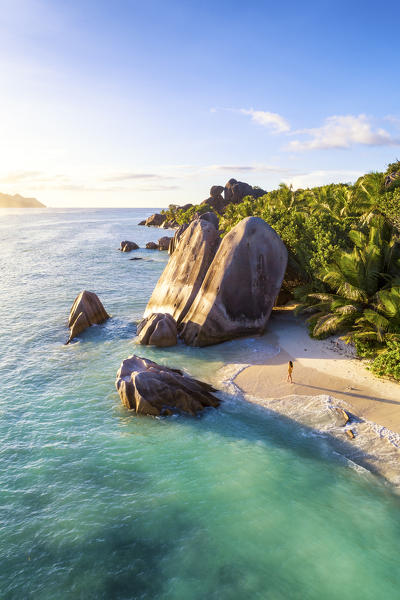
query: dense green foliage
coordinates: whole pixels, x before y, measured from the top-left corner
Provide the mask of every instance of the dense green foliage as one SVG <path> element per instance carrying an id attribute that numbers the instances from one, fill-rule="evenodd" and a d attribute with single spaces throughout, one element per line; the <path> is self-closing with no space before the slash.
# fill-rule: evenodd
<path id="1" fill-rule="evenodd" d="M 186 223 L 190 223 L 194 217 L 196 212 L 199 216 L 200 215 L 211 210 L 210 205 L 201 203 L 201 204 L 192 206 L 185 211 L 182 211 L 179 206 L 171 204 L 168 208 L 161 211 L 161 214 L 165 215 L 168 221 L 176 221 L 180 225 Z"/>
<path id="2" fill-rule="evenodd" d="M 387 374 L 400 379 L 400 368 L 393 366 L 399 359 L 400 325 L 400 186 L 397 179 L 387 181 L 387 175 L 400 172 L 400 162 L 390 164 L 386 173 L 371 173 L 359 178 L 354 185 L 334 184 L 309 189 L 293 191 L 290 187 L 283 185 L 257 199 L 246 197 L 240 204 L 227 206 L 220 225 L 227 232 L 246 216 L 259 216 L 272 226 L 285 242 L 289 252 L 289 263 L 283 288 L 301 302 L 299 310 L 309 314 L 310 333 L 317 338 L 340 332 L 346 341 L 354 343 L 359 355 L 375 358 L 372 369 L 378 374 Z"/>
<path id="3" fill-rule="evenodd" d="M 384 350 L 376 357 L 371 366 L 371 370 L 376 374 L 380 376 L 389 376 L 394 378 L 400 380 L 400 342 L 389 341 L 388 342 Z"/>

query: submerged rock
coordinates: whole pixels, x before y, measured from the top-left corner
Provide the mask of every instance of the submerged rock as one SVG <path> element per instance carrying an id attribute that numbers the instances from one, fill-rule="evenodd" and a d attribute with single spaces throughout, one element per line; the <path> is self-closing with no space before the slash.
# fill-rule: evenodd
<path id="1" fill-rule="evenodd" d="M 116 386 L 123 404 L 129 409 L 133 409 L 137 413 L 156 416 L 170 414 L 176 412 L 182 412 L 194 415 L 207 407 L 217 407 L 221 403 L 213 394 L 216 390 L 210 385 L 185 375 L 182 371 L 162 366 L 150 360 L 133 355 L 123 361 L 116 377 Z"/>
<path id="2" fill-rule="evenodd" d="M 96 294 L 85 290 L 80 293 L 76 298 L 73 304 L 70 312 L 68 325 L 70 329 L 70 335 L 66 344 L 68 344 L 71 340 L 93 324 L 99 324 L 110 318 L 110 317 L 104 308 L 100 300 Z"/>
<path id="3" fill-rule="evenodd" d="M 129 252 L 133 250 L 139 249 L 139 247 L 135 242 L 129 241 L 122 241 L 120 244 L 120 251 L 125 252 Z"/>
<path id="4" fill-rule="evenodd" d="M 184 325 L 181 335 L 188 345 L 203 346 L 217 343 L 245 335 L 260 333 L 264 331 L 275 301 L 281 286 L 287 263 L 287 250 L 279 236 L 265 221 L 257 217 L 248 217 L 235 226 L 223 239 L 194 300 L 184 316 Z"/>
<path id="5" fill-rule="evenodd" d="M 169 313 L 176 321 L 178 326 L 186 314 L 196 296 L 220 242 L 219 236 L 214 226 L 205 220 L 197 220 L 192 222 L 183 234 L 176 249 L 171 256 L 154 290 L 145 310 L 144 318 L 154 313 Z"/>
<path id="6" fill-rule="evenodd" d="M 146 249 L 158 249 L 158 244 L 154 242 L 150 242 L 146 243 Z"/>
<path id="7" fill-rule="evenodd" d="M 147 345 L 154 345 L 160 347 L 167 347 L 176 345 L 177 341 L 177 326 L 176 322 L 171 315 L 162 313 L 154 313 L 142 320 L 137 329 L 137 333 L 140 344 Z"/>
<path id="8" fill-rule="evenodd" d="M 173 238 L 168 236 L 164 236 L 158 240 L 158 249 L 161 251 L 167 251 L 169 247 L 170 243 L 170 242 Z"/>

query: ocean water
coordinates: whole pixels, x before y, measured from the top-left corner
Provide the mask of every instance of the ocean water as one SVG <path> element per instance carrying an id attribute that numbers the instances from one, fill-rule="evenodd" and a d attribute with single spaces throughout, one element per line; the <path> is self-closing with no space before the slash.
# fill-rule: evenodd
<path id="1" fill-rule="evenodd" d="M 253 338 L 204 349 L 177 347 L 165 350 L 137 347 L 132 340 L 148 298 L 168 258 L 166 253 L 141 249 L 128 255 L 116 251 L 122 238 L 143 244 L 165 235 L 164 231 L 136 226 L 150 210 L 45 210 L 0 212 L 0 296 L 1 318 L 0 371 L 0 600 L 61 600 L 68 599 L 275 600 L 398 599 L 400 592 L 400 499 L 387 484 L 366 470 L 352 467 L 332 446 L 328 436 L 243 400 L 232 386 L 224 386 L 225 362 L 244 363 L 262 361 L 264 353 L 276 351 Z M 220 385 L 222 406 L 197 418 L 178 417 L 162 419 L 137 417 L 122 407 L 114 386 L 115 374 L 122 360 L 135 352 Z M 75 297 L 83 288 L 97 292 L 113 319 L 84 333 L 78 341 L 66 347 L 68 312 Z M 142 261 L 129 261 L 134 256 L 143 257 Z"/>

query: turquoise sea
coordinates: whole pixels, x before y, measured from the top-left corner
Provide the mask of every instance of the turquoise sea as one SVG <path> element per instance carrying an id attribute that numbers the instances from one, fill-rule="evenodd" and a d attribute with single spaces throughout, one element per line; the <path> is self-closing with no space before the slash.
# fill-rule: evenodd
<path id="1" fill-rule="evenodd" d="M 163 230 L 138 227 L 137 223 L 153 211 L 146 209 L 47 210 L 1 211 L 0 216 L 0 296 L 1 318 L 0 371 L 0 600 L 113 600 L 154 599 L 187 600 L 338 600 L 398 599 L 400 595 L 400 499 L 389 486 L 365 470 L 352 468 L 330 446 L 328 437 L 245 401 L 222 383 L 223 364 L 261 359 L 261 344 L 252 338 L 203 349 L 176 347 L 165 351 L 134 346 L 136 323 L 168 258 L 166 253 L 141 249 L 128 255 L 118 252 L 120 240 L 129 239 L 143 245 L 166 234 Z M 197 418 L 180 417 L 157 419 L 136 416 L 122 407 L 113 383 L 121 361 L 134 352 L 219 384 L 224 401 L 219 410 L 211 410 Z M 68 313 L 75 296 L 84 288 L 96 292 L 113 319 L 84 333 L 78 341 L 66 347 Z M 133 255 L 146 259 L 131 262 Z"/>

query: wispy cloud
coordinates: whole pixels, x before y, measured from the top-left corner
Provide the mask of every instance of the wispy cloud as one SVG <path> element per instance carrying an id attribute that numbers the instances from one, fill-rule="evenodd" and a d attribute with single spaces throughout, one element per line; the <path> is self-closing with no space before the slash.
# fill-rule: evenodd
<path id="1" fill-rule="evenodd" d="M 362 171 L 352 170 L 316 170 L 306 173 L 300 173 L 292 176 L 285 179 L 285 183 L 293 185 L 294 189 L 326 185 L 332 183 L 346 183 L 354 181 L 362 174 Z"/>
<path id="2" fill-rule="evenodd" d="M 240 109 L 241 114 L 249 115 L 253 121 L 269 129 L 274 133 L 282 133 L 290 131 L 290 125 L 288 121 L 283 117 L 277 113 L 265 111 L 250 109 Z"/>
<path id="3" fill-rule="evenodd" d="M 328 117 L 321 127 L 300 130 L 292 132 L 293 135 L 304 135 L 309 136 L 309 139 L 301 140 L 297 139 L 290 142 L 286 148 L 287 150 L 298 151 L 321 149 L 348 148 L 355 144 L 370 146 L 388 146 L 400 144 L 400 139 L 393 137 L 386 129 L 378 128 L 374 129 L 370 118 L 362 114 L 357 116 L 351 115 L 339 115 Z"/>
<path id="4" fill-rule="evenodd" d="M 258 172 L 281 173 L 292 173 L 294 170 L 273 165 L 257 164 L 252 165 L 209 165 L 203 168 L 203 170 L 208 171 L 219 171 L 242 172 Z"/>
<path id="5" fill-rule="evenodd" d="M 128 172 L 119 173 L 111 174 L 102 178 L 103 181 L 107 182 L 111 182 L 137 180 L 157 180 L 174 179 L 174 177 L 168 175 L 153 173 L 146 173 Z"/>

